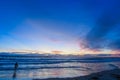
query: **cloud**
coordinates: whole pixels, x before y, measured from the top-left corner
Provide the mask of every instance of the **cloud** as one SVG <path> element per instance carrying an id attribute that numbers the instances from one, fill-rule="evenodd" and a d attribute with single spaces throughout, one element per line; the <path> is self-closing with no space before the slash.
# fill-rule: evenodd
<path id="1" fill-rule="evenodd" d="M 109 33 L 114 29 L 115 29 L 117 24 L 119 24 L 120 20 L 120 16 L 119 14 L 120 12 L 118 11 L 120 7 L 120 6 L 113 6 L 113 7 L 107 10 L 103 10 L 102 15 L 100 15 L 100 16 L 96 21 L 95 26 L 90 30 L 92 31 L 88 32 L 87 36 L 85 36 L 84 40 L 83 38 L 83 43 L 81 43 L 85 46 L 82 48 L 86 48 L 98 50 L 105 48 L 114 49 L 120 49 L 120 38 L 116 40 L 110 41 L 108 37 L 107 39 L 107 34 Z M 115 38 L 113 37 L 115 36 L 111 37 L 111 38 Z M 118 35 L 119 37 L 120 35 L 120 34 Z"/>
<path id="2" fill-rule="evenodd" d="M 112 50 L 120 50 L 120 38 L 118 39 L 117 40 L 110 43 L 109 45 Z"/>
<path id="3" fill-rule="evenodd" d="M 98 19 L 97 23 L 96 21 L 96 26 L 90 31 L 86 37 L 87 45 L 88 43 L 87 47 L 92 48 L 97 48 L 95 49 L 104 47 L 104 44 L 103 44 L 105 40 L 106 42 L 105 38 L 106 34 L 113 28 L 114 28 L 114 25 L 118 22 L 113 19 L 112 18 L 110 15 L 107 15 L 105 14 L 101 16 L 100 19 Z"/>
<path id="4" fill-rule="evenodd" d="M 48 38 L 48 40 L 54 43 L 58 43 L 62 41 L 62 40 L 55 38 Z"/>
<path id="5" fill-rule="evenodd" d="M 54 50 L 56 51 L 51 51 L 52 53 L 57 54 L 63 53 L 63 51 Z"/>

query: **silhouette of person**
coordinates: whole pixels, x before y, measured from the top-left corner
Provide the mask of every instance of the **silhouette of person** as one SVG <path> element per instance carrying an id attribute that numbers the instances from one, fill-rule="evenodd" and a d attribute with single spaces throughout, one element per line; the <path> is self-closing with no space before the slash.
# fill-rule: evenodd
<path id="1" fill-rule="evenodd" d="M 16 78 L 16 71 L 18 68 L 18 63 L 16 62 L 14 66 L 14 69 L 13 78 Z"/>
<path id="2" fill-rule="evenodd" d="M 14 69 L 17 70 L 18 66 L 18 65 L 17 61 L 14 66 Z"/>

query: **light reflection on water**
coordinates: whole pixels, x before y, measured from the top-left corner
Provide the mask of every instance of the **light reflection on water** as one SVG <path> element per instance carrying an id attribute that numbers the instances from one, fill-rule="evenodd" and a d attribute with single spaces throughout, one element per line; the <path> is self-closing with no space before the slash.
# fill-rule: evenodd
<path id="1" fill-rule="evenodd" d="M 120 62 L 114 62 L 98 63 L 81 63 L 76 62 L 72 63 L 67 63 L 51 64 L 40 64 L 36 66 L 40 66 L 45 67 L 43 66 L 52 67 L 57 67 L 55 68 L 39 69 L 22 70 L 18 70 L 16 73 L 17 74 L 17 78 L 31 78 L 29 79 L 38 78 L 49 78 L 58 77 L 56 78 L 60 77 L 58 78 L 65 77 L 71 77 L 82 76 L 87 75 L 91 73 L 102 71 L 107 70 L 114 69 L 114 67 L 109 65 L 109 64 L 113 64 L 120 67 Z M 12 70 L 8 71 L 2 70 L 4 71 L 0 71 L 0 78 L 12 78 L 13 74 L 14 71 Z M 18 65 L 21 67 L 25 66 L 27 65 Z M 66 67 L 64 68 L 56 68 L 58 67 Z M 36 65 L 32 65 L 30 66 L 34 66 Z"/>

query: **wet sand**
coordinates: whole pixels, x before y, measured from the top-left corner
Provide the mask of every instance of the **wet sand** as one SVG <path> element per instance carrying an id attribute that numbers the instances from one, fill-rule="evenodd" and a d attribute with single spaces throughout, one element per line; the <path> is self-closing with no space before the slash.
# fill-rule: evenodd
<path id="1" fill-rule="evenodd" d="M 41 79 L 32 79 L 35 80 L 120 80 L 120 69 L 116 69 L 112 70 L 109 70 L 96 73 L 93 73 L 89 75 L 85 76 L 76 77 L 72 78 L 55 78 Z"/>

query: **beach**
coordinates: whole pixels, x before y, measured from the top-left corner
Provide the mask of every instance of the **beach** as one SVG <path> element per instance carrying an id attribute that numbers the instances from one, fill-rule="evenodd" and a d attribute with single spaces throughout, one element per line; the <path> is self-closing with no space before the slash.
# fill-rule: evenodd
<path id="1" fill-rule="evenodd" d="M 0 80 L 120 80 L 120 0 L 0 0 Z"/>
<path id="2" fill-rule="evenodd" d="M 112 70 L 108 70 L 96 73 L 93 73 L 89 75 L 85 76 L 76 77 L 72 78 L 55 78 L 41 79 L 32 79 L 35 80 L 120 80 L 120 69 L 116 69 Z"/>

